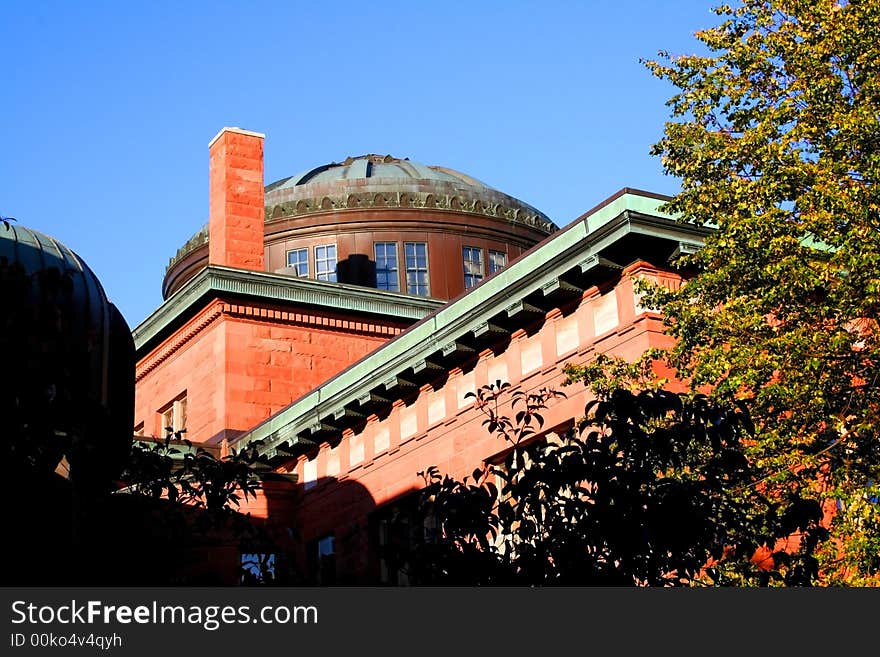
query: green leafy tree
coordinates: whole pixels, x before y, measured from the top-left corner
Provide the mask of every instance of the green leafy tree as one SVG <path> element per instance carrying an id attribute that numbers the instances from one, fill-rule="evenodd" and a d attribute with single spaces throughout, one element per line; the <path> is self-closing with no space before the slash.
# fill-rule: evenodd
<path id="1" fill-rule="evenodd" d="M 702 250 L 682 262 L 697 274 L 678 291 L 654 290 L 648 302 L 663 308 L 670 333 L 678 340 L 669 357 L 681 376 L 697 388 L 709 385 L 719 397 L 734 395 L 748 403 L 759 429 L 748 455 L 761 471 L 761 489 L 781 504 L 790 499 L 811 498 L 822 502 L 832 539 L 814 547 L 821 562 L 816 582 L 832 584 L 867 584 L 880 582 L 880 441 L 877 436 L 880 403 L 880 186 L 880 3 L 874 0 L 745 0 L 734 7 L 719 6 L 720 25 L 696 33 L 709 54 L 677 56 L 661 53 L 659 60 L 645 62 L 654 74 L 678 88 L 669 102 L 672 118 L 652 152 L 660 156 L 666 172 L 681 179 L 681 191 L 667 206 L 683 221 L 714 227 Z"/>

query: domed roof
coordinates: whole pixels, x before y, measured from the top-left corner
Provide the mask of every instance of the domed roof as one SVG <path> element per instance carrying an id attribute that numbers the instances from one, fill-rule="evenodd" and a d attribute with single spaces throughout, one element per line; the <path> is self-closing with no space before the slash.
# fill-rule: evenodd
<path id="1" fill-rule="evenodd" d="M 120 472 L 131 442 L 134 395 L 134 345 L 129 327 L 116 307 L 109 301 L 96 275 L 71 249 L 52 237 L 11 222 L 0 222 L 0 305 L 4 309 L 0 342 L 5 378 L 14 382 L 15 410 L 24 414 L 26 422 L 11 431 L 16 450 L 41 468 L 53 469 L 64 454 L 79 478 L 106 481 Z M 71 443 L 66 443 L 58 436 L 75 436 Z"/>
<path id="2" fill-rule="evenodd" d="M 31 277 L 53 270 L 68 277 L 72 288 L 72 295 L 87 313 L 93 315 L 94 321 L 103 321 L 101 316 L 108 301 L 102 286 L 96 276 L 83 260 L 64 244 L 38 231 L 10 222 L 0 225 L 0 261 L 5 267 L 16 264 L 22 268 L 24 274 Z"/>
<path id="3" fill-rule="evenodd" d="M 470 176 L 452 169 L 436 166 L 429 166 L 411 161 L 407 158 L 401 159 L 389 155 L 368 154 L 349 158 L 340 163 L 334 162 L 313 168 L 275 182 L 266 187 L 267 194 L 277 189 L 287 189 L 308 184 L 363 179 L 391 179 L 401 181 L 411 181 L 415 180 L 434 181 L 491 189 L 488 185 Z"/>
<path id="4" fill-rule="evenodd" d="M 494 217 L 501 220 L 524 223 L 545 234 L 555 231 L 557 227 L 545 214 L 528 204 L 463 173 L 446 167 L 426 165 L 388 155 L 367 154 L 319 166 L 293 176 L 276 181 L 265 187 L 266 219 L 270 220 L 330 211 L 377 208 L 423 208 Z"/>

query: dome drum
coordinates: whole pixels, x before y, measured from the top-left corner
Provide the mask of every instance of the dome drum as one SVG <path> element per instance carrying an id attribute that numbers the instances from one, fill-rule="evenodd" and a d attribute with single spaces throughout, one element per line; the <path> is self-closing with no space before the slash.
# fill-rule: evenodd
<path id="1" fill-rule="evenodd" d="M 249 200 L 262 206 L 262 245 L 259 269 L 289 275 L 294 271 L 308 278 L 376 286 L 376 281 L 369 276 L 348 277 L 345 272 L 374 270 L 380 248 L 386 262 L 378 268 L 391 266 L 397 281 L 382 289 L 447 299 L 452 298 L 521 254 L 558 229 L 548 217 L 531 206 L 462 173 L 445 167 L 429 166 L 390 156 L 370 154 L 327 164 L 267 185 L 260 196 Z M 206 225 L 170 261 L 163 284 L 163 295 L 167 298 L 209 262 L 235 267 L 240 265 L 214 262 Z M 413 287 L 407 285 L 405 267 L 421 269 L 416 273 L 426 284 Z M 479 273 L 469 278 L 464 256 L 474 260 Z M 423 264 L 417 266 L 406 260 L 414 248 Z M 212 219 L 210 225 L 224 231 L 224 223 Z M 327 271 L 329 261 L 340 270 Z M 351 263 L 365 261 L 368 267 Z M 298 259 L 291 270 L 292 258 Z"/>

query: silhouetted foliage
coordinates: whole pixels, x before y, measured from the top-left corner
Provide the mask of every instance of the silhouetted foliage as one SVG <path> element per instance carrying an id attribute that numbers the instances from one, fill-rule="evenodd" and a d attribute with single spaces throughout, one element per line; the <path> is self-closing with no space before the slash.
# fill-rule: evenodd
<path id="1" fill-rule="evenodd" d="M 754 432 L 746 408 L 735 404 L 722 404 L 702 395 L 686 396 L 659 389 L 630 390 L 623 386 L 609 388 L 586 407 L 584 417 L 563 434 L 543 433 L 543 409 L 559 392 L 544 390 L 533 393 L 511 392 L 511 418 L 501 412 L 509 386 L 500 382 L 479 389 L 475 402 L 486 415 L 484 426 L 511 446 L 502 461 L 479 468 L 460 482 L 432 467 L 421 474 L 426 482 L 421 506 L 426 532 L 425 541 L 399 562 L 408 564 L 412 581 L 422 584 L 489 585 L 636 585 L 660 586 L 767 583 L 808 584 L 815 576 L 815 561 L 809 554 L 821 538 L 819 506 L 808 500 L 793 500 L 780 515 L 763 497 L 743 448 Z M 785 570 L 765 571 L 753 559 L 758 547 L 771 547 L 796 531 L 813 538 L 805 550 L 788 553 Z"/>
<path id="2" fill-rule="evenodd" d="M 165 440 L 152 443 L 134 442 L 131 457 L 122 477 L 123 487 L 116 494 L 142 496 L 161 503 L 156 509 L 155 520 L 170 551 L 200 544 L 224 544 L 234 546 L 238 553 L 250 555 L 248 562 L 242 565 L 241 584 L 291 583 L 299 578 L 281 543 L 281 539 L 270 526 L 238 510 L 241 504 L 251 498 L 255 498 L 263 476 L 271 472 L 269 465 L 259 454 L 259 443 L 253 442 L 244 450 L 231 449 L 227 456 L 218 457 L 203 447 L 198 447 L 183 438 L 182 433 L 168 430 Z"/>

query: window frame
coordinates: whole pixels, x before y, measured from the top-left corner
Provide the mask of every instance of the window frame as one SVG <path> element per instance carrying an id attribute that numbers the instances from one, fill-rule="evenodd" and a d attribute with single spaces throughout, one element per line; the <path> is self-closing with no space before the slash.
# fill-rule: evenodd
<path id="1" fill-rule="evenodd" d="M 416 242 L 404 242 L 404 250 L 405 280 L 407 293 L 414 296 L 427 297 L 431 297 L 430 274 L 430 266 L 428 248 L 428 242 Z M 414 252 L 415 267 L 411 268 L 409 262 L 409 257 L 407 250 L 408 245 L 415 247 L 424 246 L 424 269 L 418 267 L 418 254 Z M 417 291 L 412 292 L 410 282 L 410 272 L 415 274 L 424 273 L 424 285 L 417 283 L 413 286 Z M 421 287 L 425 287 L 425 293 L 421 294 L 417 289 Z"/>
<path id="2" fill-rule="evenodd" d="M 321 586 L 336 585 L 337 571 L 337 541 L 333 532 L 321 535 L 310 541 L 307 545 L 307 565 L 312 583 Z"/>
<path id="3" fill-rule="evenodd" d="M 507 267 L 508 261 L 508 256 L 507 252 L 498 250 L 488 249 L 488 274 L 491 275 Z M 503 259 L 503 264 L 496 266 L 493 256 L 501 256 Z"/>
<path id="4" fill-rule="evenodd" d="M 290 249 L 286 251 L 286 265 L 288 268 L 292 267 L 296 269 L 296 276 L 305 278 L 309 277 L 310 269 L 309 265 L 310 265 L 309 251 L 308 247 L 302 247 L 300 248 Z M 300 273 L 298 268 L 303 262 L 291 264 L 291 254 L 305 254 L 305 273 Z"/>
<path id="5" fill-rule="evenodd" d="M 480 247 L 462 245 L 462 254 L 464 285 L 465 290 L 470 289 L 481 283 L 485 276 L 485 262 L 483 258 L 483 249 Z M 479 265 L 479 273 L 468 272 L 468 264 L 475 265 Z M 475 261 L 467 257 L 470 254 L 476 254 L 479 258 Z"/>
<path id="6" fill-rule="evenodd" d="M 376 288 L 392 292 L 400 292 L 400 263 L 398 255 L 398 241 L 374 241 L 374 260 L 376 267 Z M 385 272 L 386 282 L 394 282 L 394 288 L 384 287 L 380 286 L 379 281 L 379 256 L 378 249 L 380 245 L 386 248 L 383 258 L 387 260 L 388 253 L 387 248 L 390 244 L 393 248 L 394 269 L 390 269 L 386 267 L 381 270 Z M 391 273 L 393 270 L 393 277 Z"/>
<path id="7" fill-rule="evenodd" d="M 329 282 L 337 282 L 338 252 L 337 245 L 335 242 L 314 246 L 314 279 Z M 319 249 L 330 249 L 331 247 L 333 251 L 333 256 L 332 258 L 333 266 L 332 270 L 321 271 L 319 268 L 319 263 L 329 263 L 331 259 L 328 257 L 319 258 Z"/>
<path id="8" fill-rule="evenodd" d="M 184 391 L 173 400 L 162 407 L 157 412 L 160 424 L 159 431 L 159 436 L 164 437 L 167 433 L 167 427 L 171 427 L 173 433 L 185 433 L 187 420 L 187 391 Z"/>

